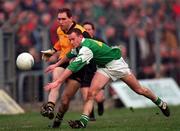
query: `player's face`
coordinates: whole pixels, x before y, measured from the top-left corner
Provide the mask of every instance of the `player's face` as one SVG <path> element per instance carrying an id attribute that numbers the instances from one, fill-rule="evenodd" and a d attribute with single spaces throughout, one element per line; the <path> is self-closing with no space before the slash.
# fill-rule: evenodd
<path id="1" fill-rule="evenodd" d="M 69 39 L 74 48 L 75 48 L 79 47 L 83 37 L 81 35 L 79 36 L 75 33 L 74 32 L 69 35 Z"/>
<path id="2" fill-rule="evenodd" d="M 67 31 L 69 28 L 72 22 L 72 18 L 71 17 L 69 18 L 65 12 L 61 13 L 58 13 L 58 18 L 57 19 L 61 28 L 63 31 Z"/>
<path id="3" fill-rule="evenodd" d="M 90 35 L 92 38 L 94 35 L 94 30 L 93 30 L 91 25 L 90 24 L 86 24 L 83 26 L 85 29 Z"/>

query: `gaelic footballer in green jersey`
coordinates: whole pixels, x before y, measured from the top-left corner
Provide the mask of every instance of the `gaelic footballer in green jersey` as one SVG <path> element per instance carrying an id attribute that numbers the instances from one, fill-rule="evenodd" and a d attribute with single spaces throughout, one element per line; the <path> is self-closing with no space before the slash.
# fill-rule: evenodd
<path id="1" fill-rule="evenodd" d="M 81 31 L 78 29 L 73 29 L 69 35 L 69 39 L 75 48 L 80 48 L 79 51 L 78 55 L 74 61 L 70 64 L 59 78 L 55 81 L 45 86 L 45 89 L 48 90 L 52 88 L 55 88 L 63 83 L 72 73 L 77 71 L 79 70 L 85 65 L 89 63 L 92 58 L 98 66 L 98 68 L 91 82 L 91 85 L 88 93 L 88 97 L 84 104 L 83 112 L 79 120 L 71 121 L 70 120 L 69 125 L 73 128 L 84 128 L 86 127 L 89 120 L 89 115 L 93 107 L 94 99 L 99 90 L 103 88 L 110 80 L 115 80 L 120 79 L 124 82 L 135 92 L 140 95 L 142 95 L 151 100 L 159 107 L 165 116 L 170 116 L 170 112 L 166 102 L 163 101 L 152 92 L 149 88 L 143 87 L 140 84 L 134 75 L 130 71 L 129 67 L 128 66 L 121 56 L 121 53 L 119 49 L 113 49 L 104 44 L 104 43 L 89 39 L 85 39 L 82 35 Z M 72 53 L 71 55 L 67 55 L 67 57 L 72 57 Z"/>
<path id="2" fill-rule="evenodd" d="M 111 48 L 105 44 L 99 41 L 95 41 L 97 40 L 83 38 L 80 47 L 81 45 L 81 49 L 80 49 L 78 54 L 76 58 L 68 67 L 72 72 L 76 72 L 81 69 L 84 65 L 89 64 L 90 60 L 93 58 L 98 67 L 105 67 L 105 65 L 113 60 L 117 60 L 121 58 L 121 52 L 119 48 Z M 73 57 L 77 54 L 73 49 L 71 52 L 67 54 L 67 56 L 69 59 Z"/>

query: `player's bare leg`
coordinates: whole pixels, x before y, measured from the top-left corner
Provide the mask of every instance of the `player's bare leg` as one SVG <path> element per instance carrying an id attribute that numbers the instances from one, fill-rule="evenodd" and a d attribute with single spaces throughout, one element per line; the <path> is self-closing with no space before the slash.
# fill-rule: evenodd
<path id="1" fill-rule="evenodd" d="M 130 74 L 120 79 L 123 81 L 134 91 L 138 94 L 142 95 L 150 99 L 160 108 L 164 115 L 168 117 L 169 115 L 170 117 L 170 112 L 168 106 L 167 107 L 167 103 L 164 102 L 158 97 L 149 89 L 145 87 L 142 87 L 136 78 L 133 74 Z"/>
<path id="2" fill-rule="evenodd" d="M 48 119 L 53 119 L 54 117 L 54 111 L 56 100 L 58 99 L 59 95 L 59 91 L 60 87 L 56 88 L 54 88 L 50 90 L 48 98 L 48 102 L 42 106 L 41 110 L 41 114 L 44 116 L 50 118 Z M 64 70 L 64 68 L 60 67 L 56 67 L 53 72 L 53 80 L 54 82 L 57 78 L 58 80 L 59 75 L 61 75 L 61 74 Z"/>
<path id="3" fill-rule="evenodd" d="M 88 93 L 87 101 L 85 103 L 83 111 L 83 114 L 88 115 L 89 115 L 90 112 L 92 107 L 91 108 L 92 104 L 91 103 L 93 102 L 96 96 L 103 87 L 109 82 L 109 78 L 98 72 L 96 72 L 92 80 L 91 86 Z M 88 104 L 88 100 L 89 102 L 91 104 Z M 87 110 L 86 108 L 87 106 Z"/>
<path id="4" fill-rule="evenodd" d="M 96 72 L 91 83 L 90 90 L 89 88 L 87 99 L 85 102 L 83 110 L 83 114 L 81 116 L 80 120 L 70 121 L 69 124 L 72 128 L 85 128 L 89 120 L 89 115 L 91 112 L 92 111 L 95 97 L 100 90 L 109 82 L 109 78 L 98 72 Z"/>
<path id="5" fill-rule="evenodd" d="M 89 89 L 89 87 L 82 87 L 81 90 L 80 89 L 83 99 L 84 104 L 85 102 L 86 101 Z M 94 112 L 94 106 L 89 116 L 91 122 L 92 121 L 96 121 L 95 115 Z"/>
<path id="6" fill-rule="evenodd" d="M 52 128 L 56 128 L 60 127 L 62 121 L 65 113 L 66 113 L 69 107 L 69 102 L 70 104 L 71 99 L 75 94 L 79 88 L 80 86 L 79 82 L 78 82 L 75 80 L 70 79 L 68 80 L 62 95 L 61 98 L 60 102 L 60 106 L 58 110 L 58 113 L 57 113 L 55 118 L 53 122 Z"/>
<path id="7" fill-rule="evenodd" d="M 95 99 L 96 102 L 98 107 L 98 115 L 101 115 L 99 116 L 103 115 L 104 111 L 104 99 L 105 101 L 104 93 L 104 89 L 101 89 L 96 96 Z"/>

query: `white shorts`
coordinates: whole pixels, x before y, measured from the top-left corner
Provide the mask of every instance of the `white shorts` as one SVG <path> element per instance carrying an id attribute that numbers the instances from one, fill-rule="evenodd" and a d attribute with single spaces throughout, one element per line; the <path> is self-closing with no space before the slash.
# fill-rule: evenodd
<path id="1" fill-rule="evenodd" d="M 121 58 L 117 60 L 114 60 L 105 65 L 105 68 L 97 68 L 97 72 L 98 72 L 110 78 L 114 81 L 116 81 L 116 80 L 121 78 L 129 74 L 131 74 L 131 72 L 128 65 L 124 60 L 121 56 Z"/>

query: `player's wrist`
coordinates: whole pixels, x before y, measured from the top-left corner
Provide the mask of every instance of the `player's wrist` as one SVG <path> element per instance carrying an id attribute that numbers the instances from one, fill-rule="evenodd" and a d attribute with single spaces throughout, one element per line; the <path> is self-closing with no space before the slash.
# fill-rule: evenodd
<path id="1" fill-rule="evenodd" d="M 50 50 L 53 50 L 54 52 L 58 52 L 57 51 L 54 47 Z"/>

